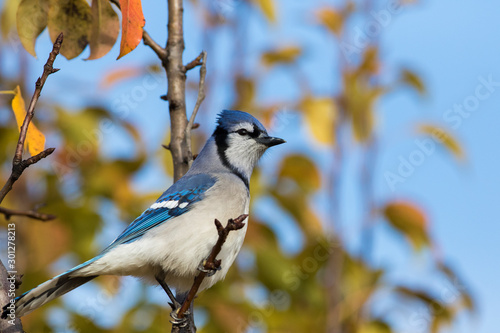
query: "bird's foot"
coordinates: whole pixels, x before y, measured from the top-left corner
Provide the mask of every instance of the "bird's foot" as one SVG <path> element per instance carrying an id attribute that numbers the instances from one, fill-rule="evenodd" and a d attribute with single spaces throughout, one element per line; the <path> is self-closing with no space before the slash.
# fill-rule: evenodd
<path id="1" fill-rule="evenodd" d="M 186 327 L 188 323 L 188 317 L 190 313 L 189 311 L 185 311 L 184 314 L 185 315 L 181 318 L 178 317 L 178 312 L 180 308 L 180 304 L 179 307 L 175 308 L 170 314 L 170 317 L 173 319 L 169 321 L 174 325 L 181 327 Z"/>
<path id="2" fill-rule="evenodd" d="M 218 266 L 212 265 L 211 266 L 213 267 L 205 267 L 207 262 L 207 260 L 205 259 L 201 261 L 197 269 L 202 272 L 206 273 L 206 276 L 209 277 L 214 275 L 217 271 L 221 270 L 221 268 L 220 263 Z"/>

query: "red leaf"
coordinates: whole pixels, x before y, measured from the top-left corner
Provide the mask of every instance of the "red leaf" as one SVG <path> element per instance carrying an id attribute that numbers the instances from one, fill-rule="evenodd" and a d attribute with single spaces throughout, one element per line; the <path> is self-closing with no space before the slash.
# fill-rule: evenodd
<path id="1" fill-rule="evenodd" d="M 117 60 L 135 49 L 142 39 L 143 29 L 145 21 L 140 0 L 120 0 L 120 4 L 122 15 L 122 32 L 120 48 L 120 53 Z"/>

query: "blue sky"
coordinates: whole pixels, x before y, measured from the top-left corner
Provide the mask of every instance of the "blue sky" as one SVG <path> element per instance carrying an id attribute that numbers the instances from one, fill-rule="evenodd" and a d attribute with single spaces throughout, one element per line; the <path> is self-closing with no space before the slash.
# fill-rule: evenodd
<path id="1" fill-rule="evenodd" d="M 477 317 L 463 317 L 449 332 L 494 332 L 497 327 L 497 317 L 500 310 L 499 266 L 494 256 L 500 251 L 499 199 L 500 195 L 500 162 L 496 145 L 500 140 L 500 64 L 500 2 L 454 1 L 421 1 L 390 17 L 380 36 L 385 64 L 383 78 L 391 77 L 398 67 L 406 66 L 421 74 L 429 93 L 423 100 L 411 91 L 401 91 L 385 97 L 378 106 L 381 115 L 378 120 L 381 150 L 378 163 L 375 167 L 375 194 L 382 200 L 398 198 L 414 200 L 424 208 L 429 218 L 432 235 L 439 246 L 435 254 L 442 256 L 456 268 L 477 301 L 479 312 Z M 255 37 L 245 48 L 245 68 L 253 68 L 261 50 L 277 44 L 281 46 L 296 44 L 309 48 L 300 63 L 311 83 L 314 92 L 321 95 L 333 94 L 338 88 L 339 81 L 334 76 L 338 59 L 332 40 L 313 26 L 314 9 L 330 3 L 326 1 L 294 2 L 277 0 L 279 26 L 269 26 L 263 18 L 254 15 L 247 23 Z M 115 107 L 122 102 L 122 95 L 133 88 L 137 83 L 125 83 L 112 90 L 98 89 L 98 83 L 106 69 L 155 62 L 156 58 L 150 50 L 142 46 L 116 63 L 117 48 L 101 60 L 83 62 L 81 58 L 70 61 L 58 57 L 57 64 L 62 70 L 48 81 L 42 97 L 56 99 L 76 108 L 91 100 Z M 415 126 L 420 123 L 432 123 L 447 129 L 457 137 L 467 155 L 461 163 L 439 146 L 423 160 L 405 180 L 391 188 L 385 177 L 387 172 L 397 173 L 402 158 L 407 159 L 420 149 L 414 139 L 424 139 L 416 134 Z M 165 80 L 158 76 L 158 85 L 147 91 L 145 98 L 129 110 L 128 119 L 140 124 L 145 140 L 151 146 L 163 140 L 165 127 L 156 124 L 168 124 L 168 112 L 157 112 L 167 106 L 157 98 L 164 93 Z M 394 279 L 411 279 L 411 274 L 425 274 L 425 255 L 409 258 L 403 245 L 389 243 L 385 229 L 376 232 L 376 250 L 373 256 L 374 263 L 394 265 Z M 292 99 L 299 89 L 290 83 L 283 71 L 266 72 L 266 85 L 257 93 L 261 101 Z M 351 223 L 360 217 L 352 184 L 346 181 L 343 223 L 346 235 L 353 243 L 359 242 L 359 225 Z M 166 9 L 164 4 L 159 8 L 143 1 L 148 30 L 158 41 L 165 40 Z M 186 60 L 194 58 L 203 46 L 199 23 L 186 17 Z M 216 90 L 210 101 L 211 110 L 202 109 L 201 119 L 212 122 L 217 111 L 228 106 L 232 98 L 229 88 Z M 209 55 L 209 70 L 229 71 L 224 66 L 229 55 L 225 50 L 231 47 L 230 35 L 223 31 L 217 41 L 220 47 L 216 55 Z M 480 84 L 490 93 L 465 116 L 452 122 L 446 116 L 455 104 L 472 102 Z M 46 31 L 37 44 L 38 61 L 30 60 L 28 69 L 34 80 L 39 73 L 50 48 Z M 418 332 L 420 328 L 411 325 L 412 316 L 404 313 L 397 319 L 407 332 Z M 227 16 L 242 3 L 237 0 L 216 2 Z M 284 136 L 295 149 L 303 149 L 309 143 L 299 142 L 282 129 L 273 134 Z M 153 164 L 140 183 L 144 186 L 158 186 L 159 182 L 149 175 L 156 169 Z M 346 33 L 352 36 L 357 28 L 365 29 L 364 23 L 355 20 Z M 285 245 L 297 241 L 291 231 L 283 238 Z M 264 161 L 271 165 L 282 155 L 276 152 Z M 116 141 L 118 152 L 126 152 L 127 146 Z M 384 9 L 388 3 L 379 0 L 378 10 Z M 189 98 L 188 109 L 192 109 L 194 98 Z M 187 4 L 186 16 L 194 13 Z M 18 69 L 4 67 L 2 71 L 14 71 Z M 494 82 L 485 88 L 484 80 Z M 313 155 L 322 151 L 315 146 Z"/>

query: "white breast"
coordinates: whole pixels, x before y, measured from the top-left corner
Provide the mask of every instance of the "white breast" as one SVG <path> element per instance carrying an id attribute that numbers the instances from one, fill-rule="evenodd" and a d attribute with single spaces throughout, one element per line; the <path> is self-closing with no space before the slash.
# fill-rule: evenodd
<path id="1" fill-rule="evenodd" d="M 180 292 L 189 290 L 197 273 L 197 268 L 200 262 L 208 256 L 219 236 L 213 220 L 217 219 L 225 226 L 229 218 L 235 218 L 243 214 L 248 214 L 249 208 L 249 197 L 247 189 L 241 180 L 231 173 L 220 174 L 219 180 L 207 193 L 203 200 L 194 204 L 191 210 L 149 231 L 140 239 L 129 244 L 124 244 L 116 247 L 87 268 L 89 276 L 96 274 L 131 275 L 155 280 L 153 276 L 161 270 L 166 273 L 166 283 Z M 236 231 L 231 231 L 217 258 L 222 260 L 221 265 L 222 269 L 213 276 L 205 279 L 199 291 L 208 288 L 218 281 L 224 278 L 229 268 L 234 261 L 243 243 L 247 227 L 247 218 L 244 228 Z"/>

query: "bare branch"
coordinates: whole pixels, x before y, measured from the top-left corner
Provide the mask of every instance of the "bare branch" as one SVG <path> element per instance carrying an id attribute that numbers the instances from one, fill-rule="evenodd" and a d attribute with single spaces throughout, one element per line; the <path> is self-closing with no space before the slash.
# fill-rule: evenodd
<path id="1" fill-rule="evenodd" d="M 53 64 L 60 50 L 63 40 L 63 34 L 61 33 L 53 44 L 53 48 L 44 67 L 42 76 L 37 79 L 35 89 L 22 125 L 15 153 L 13 160 L 12 171 L 10 176 L 0 192 L 0 203 L 11 190 L 14 184 L 19 178 L 25 169 L 31 165 L 52 154 L 55 149 L 51 148 L 45 150 L 36 155 L 24 160 L 22 158 L 24 145 L 29 124 L 34 116 L 35 107 L 44 85 L 49 75 L 53 74 L 60 69 L 53 69 Z M 11 300 L 10 293 L 10 280 L 15 272 L 8 272 L 0 260 L 0 304 L 10 304 Z M 13 319 L 8 314 L 9 320 L 0 320 L 0 332 L 23 332 L 21 320 L 13 315 Z M 13 215 L 22 215 L 36 218 L 45 217 L 47 220 L 53 218 L 49 215 L 41 214 L 33 211 L 29 212 L 23 212 L 0 208 L 0 212 L 4 214 L 7 218 Z M 13 325 L 8 321 L 12 320 Z"/>
<path id="2" fill-rule="evenodd" d="M 205 87 L 206 69 L 206 65 L 207 55 L 206 51 L 202 51 L 201 53 L 195 60 L 201 57 L 202 57 L 202 61 L 200 69 L 200 75 L 199 88 L 197 100 L 192 114 L 186 127 L 186 130 L 190 132 L 194 125 L 194 121 L 201 104 L 205 98 Z"/>
<path id="3" fill-rule="evenodd" d="M 182 57 L 185 45 L 183 33 L 183 0 L 168 0 L 168 36 L 166 48 L 167 50 L 167 61 L 162 63 L 166 70 L 167 75 L 168 87 L 167 97 L 169 104 L 169 108 L 171 132 L 171 141 L 169 144 L 174 166 L 174 182 L 179 179 L 189 170 L 189 157 L 190 153 L 185 134 L 185 129 L 187 122 L 185 96 L 185 89 L 186 77 Z"/>
<path id="4" fill-rule="evenodd" d="M 235 219 L 230 219 L 225 227 L 215 218 L 215 223 L 219 237 L 210 254 L 204 264 L 204 268 L 208 270 L 214 270 L 219 268 L 221 264 L 221 260 L 216 259 L 216 257 L 220 252 L 230 231 L 242 229 L 246 223 L 242 223 L 248 216 L 248 214 L 243 214 Z M 187 311 L 207 273 L 202 271 L 196 276 L 196 278 L 185 300 L 177 314 L 178 318 L 183 318 L 186 311 Z"/>
<path id="5" fill-rule="evenodd" d="M 25 216 L 34 219 L 42 221 L 47 221 L 55 219 L 56 217 L 55 215 L 49 214 L 41 213 L 35 210 L 24 211 L 5 208 L 4 207 L 0 207 L 0 214 L 4 214 L 5 218 L 9 220 L 11 216 Z"/>
<path id="6" fill-rule="evenodd" d="M 42 159 L 52 154 L 55 148 L 48 148 L 38 154 L 20 162 L 16 164 L 13 164 L 12 172 L 5 184 L 0 191 L 0 204 L 6 195 L 12 189 L 13 185 L 20 177 L 23 172 L 27 168 L 31 165 L 36 163 Z"/>
<path id="7" fill-rule="evenodd" d="M 143 30 L 143 43 L 151 48 L 157 55 L 162 61 L 162 62 L 167 61 L 167 53 L 166 49 L 160 46 L 149 34 L 146 30 Z"/>
<path id="8" fill-rule="evenodd" d="M 13 161 L 12 173 L 7 182 L 0 192 L 0 203 L 2 202 L 6 195 L 12 188 L 12 186 L 21 175 L 25 168 L 32 164 L 37 162 L 42 158 L 50 154 L 53 150 L 46 155 L 39 158 L 32 157 L 32 158 L 25 161 L 22 160 L 22 154 L 29 124 L 34 116 L 34 110 L 42 89 L 49 75 L 55 73 L 59 69 L 54 69 L 53 66 L 55 59 L 59 53 L 63 39 L 63 34 L 61 33 L 57 38 L 53 45 L 53 48 L 45 65 L 42 75 L 36 82 L 35 90 L 31 100 L 24 120 L 20 130 L 20 133 Z M 33 161 L 31 164 L 27 164 L 29 160 Z M 26 162 L 26 166 L 22 165 Z"/>
<path id="9" fill-rule="evenodd" d="M 199 56 L 186 65 L 184 67 L 184 71 L 187 72 L 187 71 L 192 69 L 205 63 L 205 58 L 202 62 L 202 59 L 206 53 L 204 50 Z"/>
<path id="10" fill-rule="evenodd" d="M 192 63 L 197 59 L 200 58 L 202 59 L 200 70 L 200 75 L 198 95 L 196 103 L 188 123 L 185 130 L 185 135 L 188 146 L 188 150 L 192 155 L 191 141 L 191 132 L 195 125 L 194 121 L 202 102 L 205 98 L 205 87 L 206 69 L 206 65 L 207 55 L 206 51 L 202 51 L 201 53 Z M 188 161 L 190 167 L 193 160 L 192 156 Z"/>

